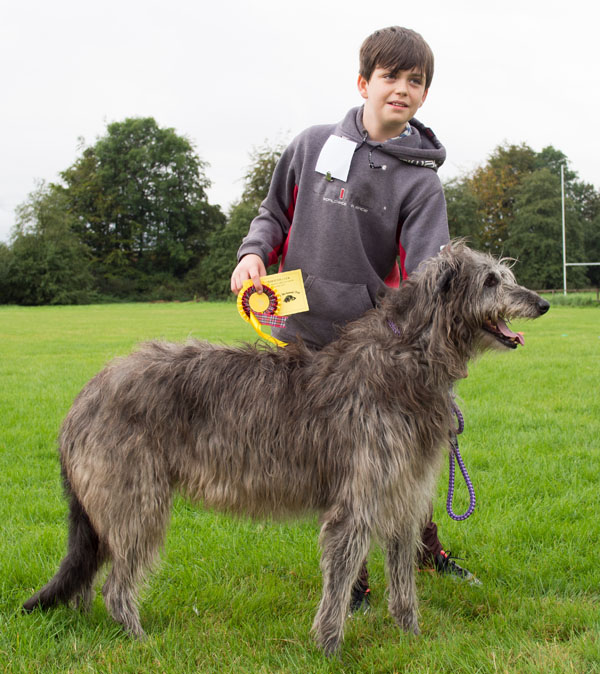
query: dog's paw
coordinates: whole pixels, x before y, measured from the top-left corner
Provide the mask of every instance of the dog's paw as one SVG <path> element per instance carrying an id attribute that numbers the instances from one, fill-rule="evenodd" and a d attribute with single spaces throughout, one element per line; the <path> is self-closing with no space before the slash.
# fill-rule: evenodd
<path id="1" fill-rule="evenodd" d="M 339 650 L 341 643 L 341 639 L 337 638 L 320 639 L 317 634 L 316 642 L 317 640 L 317 644 L 321 649 L 326 657 L 330 658 L 336 655 Z"/>
<path id="2" fill-rule="evenodd" d="M 418 622 L 418 617 L 416 611 L 407 611 L 400 614 L 394 616 L 395 620 L 398 625 L 404 632 L 411 633 L 418 636 L 420 633 Z"/>
<path id="3" fill-rule="evenodd" d="M 312 630 L 315 640 L 318 646 L 324 653 L 328 657 L 334 656 L 340 647 L 343 637 L 343 631 L 341 631 L 335 626 L 324 624 L 318 624 L 315 619 Z"/>

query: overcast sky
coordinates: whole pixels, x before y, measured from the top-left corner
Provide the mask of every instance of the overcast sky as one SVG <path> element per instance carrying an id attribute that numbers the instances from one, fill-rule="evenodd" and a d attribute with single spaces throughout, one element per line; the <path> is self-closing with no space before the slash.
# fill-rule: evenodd
<path id="1" fill-rule="evenodd" d="M 439 175 L 444 180 L 482 164 L 499 143 L 526 143 L 537 151 L 550 144 L 564 152 L 581 178 L 600 188 L 598 116 L 600 91 L 597 20 L 590 0 L 505 0 L 501 3 L 478 0 L 419 0 L 410 3 L 385 0 L 303 0 L 294 3 L 283 0 L 164 0 L 106 0 L 91 2 L 84 0 L 6 0 L 0 9 L 1 103 L 0 146 L 0 240 L 8 240 L 16 206 L 27 198 L 38 180 L 58 181 L 60 172 L 72 164 L 79 154 L 78 138 L 92 145 L 109 123 L 134 116 L 153 116 L 162 127 L 171 127 L 192 141 L 199 156 L 209 163 L 210 201 L 226 209 L 242 192 L 242 178 L 253 147 L 288 140 L 308 125 L 338 121 L 349 108 L 362 102 L 356 88 L 359 46 L 374 29 L 397 24 L 413 28 L 422 34 L 435 52 L 436 70 L 427 101 L 417 116 L 435 131 L 449 153 Z"/>

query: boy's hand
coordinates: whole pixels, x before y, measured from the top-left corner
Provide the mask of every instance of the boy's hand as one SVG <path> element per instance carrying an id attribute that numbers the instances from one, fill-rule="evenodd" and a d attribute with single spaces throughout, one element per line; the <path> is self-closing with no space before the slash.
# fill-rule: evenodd
<path id="1" fill-rule="evenodd" d="M 266 269 L 261 257 L 255 254 L 246 254 L 240 261 L 232 273 L 231 282 L 231 289 L 233 293 L 237 295 L 241 289 L 244 282 L 251 279 L 257 292 L 262 293 L 262 285 L 259 278 L 266 275 Z"/>

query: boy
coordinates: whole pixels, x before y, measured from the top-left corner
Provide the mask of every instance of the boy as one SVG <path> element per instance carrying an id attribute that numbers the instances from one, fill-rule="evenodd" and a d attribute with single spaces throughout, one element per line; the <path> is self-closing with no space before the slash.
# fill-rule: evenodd
<path id="1" fill-rule="evenodd" d="M 310 311 L 289 316 L 285 328 L 273 329 L 274 336 L 286 342 L 301 338 L 309 348 L 321 348 L 334 338 L 336 327 L 354 319 L 373 307 L 378 291 L 385 285 L 396 287 L 423 260 L 438 253 L 449 239 L 445 200 L 437 171 L 445 159 L 445 150 L 432 131 L 413 118 L 426 99 L 433 73 L 434 59 L 430 48 L 417 32 L 396 26 L 376 31 L 361 45 L 358 90 L 364 101 L 363 107 L 351 109 L 340 124 L 315 126 L 299 134 L 284 151 L 273 174 L 270 190 L 238 252 L 238 264 L 231 277 L 231 290 L 237 294 L 245 280 L 252 279 L 259 293 L 262 289 L 259 277 L 266 275 L 266 267 L 280 258 L 280 270 L 302 269 Z M 472 574 L 458 566 L 442 548 L 433 521 L 423 529 L 424 559 L 439 571 L 472 580 Z M 351 607 L 356 611 L 363 601 L 369 606 L 366 565 L 353 591 Z"/>

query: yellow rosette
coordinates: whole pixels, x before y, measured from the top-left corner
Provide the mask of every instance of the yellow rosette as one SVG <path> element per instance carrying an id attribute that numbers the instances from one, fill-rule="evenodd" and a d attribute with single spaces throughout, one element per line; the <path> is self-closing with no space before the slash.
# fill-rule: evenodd
<path id="1" fill-rule="evenodd" d="M 285 316 L 281 316 L 282 300 L 278 291 L 263 283 L 263 293 L 258 293 L 251 281 L 248 281 L 239 293 L 237 300 L 237 306 L 240 316 L 252 325 L 257 333 L 264 339 L 280 347 L 285 347 L 287 344 L 264 332 L 261 325 L 268 325 L 282 328 L 285 324 Z"/>

